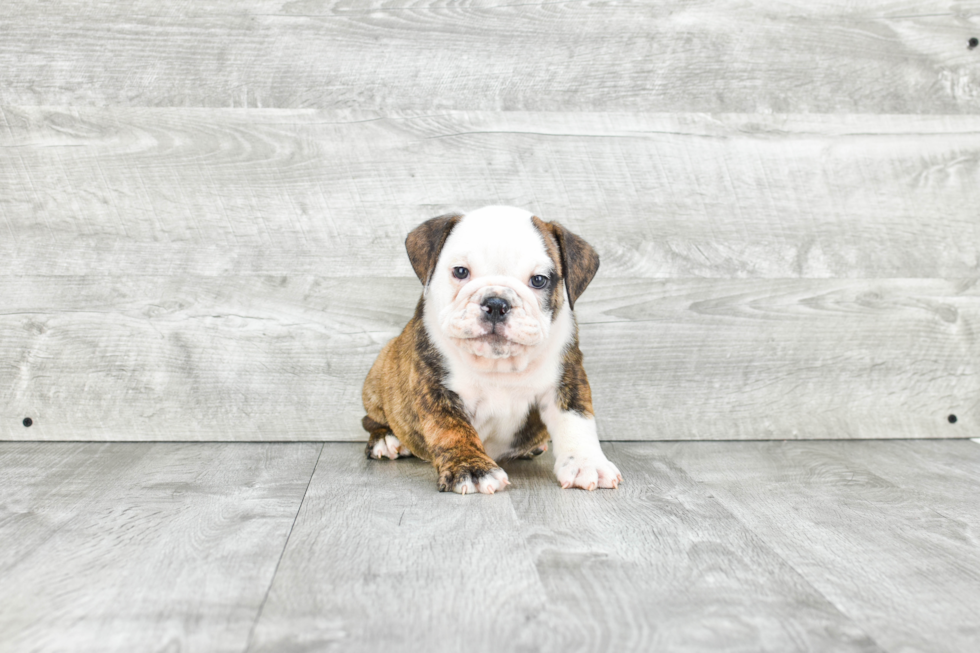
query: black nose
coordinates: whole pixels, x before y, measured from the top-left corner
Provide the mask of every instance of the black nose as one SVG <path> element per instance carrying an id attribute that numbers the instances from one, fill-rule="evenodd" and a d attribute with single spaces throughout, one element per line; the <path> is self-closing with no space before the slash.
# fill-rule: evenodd
<path id="1" fill-rule="evenodd" d="M 487 312 L 487 317 L 493 324 L 504 320 L 511 307 L 507 301 L 498 297 L 491 297 L 482 303 L 483 310 Z"/>

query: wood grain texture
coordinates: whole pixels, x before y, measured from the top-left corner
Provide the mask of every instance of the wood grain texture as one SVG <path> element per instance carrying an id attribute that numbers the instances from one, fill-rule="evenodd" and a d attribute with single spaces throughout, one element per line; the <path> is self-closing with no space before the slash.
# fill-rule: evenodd
<path id="1" fill-rule="evenodd" d="M 21 295 L 18 307 L 0 318 L 0 340 L 6 363 L 0 367 L 0 405 L 4 405 L 4 439 L 161 440 L 282 440 L 361 439 L 361 384 L 381 345 L 401 328 L 395 324 L 417 299 L 417 286 L 394 304 L 402 310 L 392 313 L 383 284 L 305 277 L 164 277 L 101 278 L 83 277 L 7 278 L 6 296 Z M 21 425 L 27 415 L 35 422 L 28 430 Z"/>
<path id="2" fill-rule="evenodd" d="M 844 443 L 826 443 L 825 450 L 836 456 L 857 459 L 873 474 L 905 490 L 920 500 L 929 503 L 934 511 L 963 525 L 974 539 L 980 539 L 980 503 L 975 498 L 980 495 L 980 447 L 976 446 L 978 441 L 917 440 L 883 443 L 869 442 L 855 442 L 853 447 L 840 446 Z"/>
<path id="3" fill-rule="evenodd" d="M 362 440 L 360 386 L 382 345 L 401 330 L 413 311 L 420 287 L 417 280 L 292 277 L 0 277 L 0 295 L 8 299 L 0 322 L 0 440 Z M 977 284 L 927 280 L 714 280 L 597 280 L 575 306 L 602 439 L 614 440 L 976 437 L 980 431 L 980 375 L 977 366 L 980 294 Z"/>
<path id="4" fill-rule="evenodd" d="M 666 651 L 834 650 L 878 651 L 876 644 L 684 475 L 658 457 L 644 455 L 637 447 L 613 450 L 630 474 L 629 490 L 593 493 L 561 491 L 549 472 L 554 460 L 517 461 L 508 466 L 515 486 L 493 497 L 438 494 L 432 467 L 417 460 L 366 461 L 356 445 L 327 443 L 248 650 L 281 652 L 321 650 L 496 651 L 509 650 L 566 651 L 623 650 Z"/>
<path id="5" fill-rule="evenodd" d="M 354 3 L 320 0 L 237 2 L 81 2 L 73 0 L 39 3 L 22 0 L 8 3 L 0 30 L 0 104 L 320 108 L 602 111 L 969 113 L 980 110 L 980 77 L 977 52 L 968 50 L 966 41 L 980 31 L 980 14 L 970 1 L 947 2 L 938 7 L 920 2 L 879 0 L 854 4 L 794 1 L 756 5 L 736 1 L 708 2 L 519 3 L 422 1 Z"/>
<path id="6" fill-rule="evenodd" d="M 439 494 L 431 466 L 414 459 L 368 462 L 356 443 L 251 445 L 207 443 L 0 443 L 0 648 L 6 653 L 57 651 L 320 651 L 324 650 L 489 651 L 514 650 L 555 651 L 634 650 L 691 653 L 702 651 L 970 651 L 976 640 L 980 591 L 976 491 L 980 470 L 980 446 L 970 441 L 822 442 L 799 443 L 607 443 L 604 448 L 627 477 L 617 492 L 562 491 L 553 480 L 551 455 L 506 464 L 513 486 L 492 497 Z"/>
<path id="7" fill-rule="evenodd" d="M 402 243 L 410 228 L 439 213 L 501 203 L 525 206 L 547 219 L 559 220 L 597 247 L 605 277 L 822 278 L 977 278 L 980 271 L 980 116 L 806 116 L 441 112 L 382 115 L 368 112 L 16 108 L 6 107 L 0 121 L 0 275 L 201 275 L 238 274 L 413 277 Z"/>
<path id="8" fill-rule="evenodd" d="M 534 650 L 550 640 L 567 641 L 547 607 L 544 592 L 516 523 L 510 501 L 505 492 L 481 502 L 478 497 L 437 492 L 433 466 L 414 458 L 397 461 L 368 461 L 361 445 L 327 443 L 324 449 L 262 612 L 257 621 L 248 651 L 283 653 L 330 650 L 473 651 Z"/>
<path id="9" fill-rule="evenodd" d="M 505 492 L 513 502 L 523 537 L 527 542 L 551 609 L 560 608 L 572 617 L 561 627 L 578 651 L 883 651 L 858 623 L 841 613 L 791 567 L 666 456 L 653 443 L 606 443 L 605 452 L 621 469 L 626 480 L 618 491 L 576 492 L 559 489 L 551 470 L 555 462 L 550 453 L 530 463 L 516 462 L 508 469 L 514 486 Z M 555 646 L 543 650 L 568 650 Z"/>
<path id="10" fill-rule="evenodd" d="M 612 281 L 600 285 L 580 310 L 581 335 L 603 437 L 610 440 L 675 439 L 792 439 L 974 437 L 980 424 L 980 384 L 976 327 L 980 318 L 980 291 L 976 284 L 925 280 L 762 280 L 752 284 L 742 281 L 675 280 L 642 282 Z"/>
<path id="11" fill-rule="evenodd" d="M 177 444 L 3 443 L 0 447 L 0 557 L 0 647 L 5 651 L 242 651 L 267 590 L 319 454 L 320 445 Z"/>
<path id="12" fill-rule="evenodd" d="M 974 480 L 980 472 L 974 443 L 951 443 L 940 456 L 931 444 L 879 443 L 846 447 L 825 443 L 709 443 L 659 446 L 669 460 L 674 461 L 838 608 L 861 626 L 886 651 L 971 651 L 980 637 L 980 604 L 977 593 L 980 582 L 980 542 L 975 515 L 964 520 L 948 507 L 962 504 L 956 495 L 975 486 L 958 476 L 930 473 L 927 482 L 893 482 L 888 476 L 898 474 L 917 457 L 935 459 L 932 465 L 968 469 Z M 871 465 L 865 466 L 866 454 L 873 451 L 891 452 Z M 970 460 L 955 460 L 964 452 Z"/>

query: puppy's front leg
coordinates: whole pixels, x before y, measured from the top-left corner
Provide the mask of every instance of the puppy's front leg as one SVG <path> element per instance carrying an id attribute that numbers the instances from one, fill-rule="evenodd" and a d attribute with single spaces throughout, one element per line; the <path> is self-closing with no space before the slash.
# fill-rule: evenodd
<path id="1" fill-rule="evenodd" d="M 542 417 L 551 435 L 556 462 L 554 472 L 562 488 L 576 487 L 593 491 L 596 487 L 615 489 L 622 480 L 622 476 L 617 467 L 607 459 L 602 451 L 597 435 L 594 416 L 570 410 L 562 410 L 553 403 L 542 411 Z"/>
<path id="2" fill-rule="evenodd" d="M 551 436 L 556 460 L 554 471 L 562 488 L 577 487 L 593 491 L 596 487 L 616 489 L 623 478 L 617 467 L 606 458 L 600 446 L 595 424 L 590 385 L 583 364 L 583 359 L 576 336 L 571 346 L 566 350 L 560 380 L 553 395 L 545 398 L 544 404 L 540 409 L 541 416 Z"/>
<path id="3" fill-rule="evenodd" d="M 510 484 L 506 472 L 501 468 L 486 454 L 476 430 L 466 421 L 450 415 L 439 415 L 425 421 L 423 428 L 426 441 L 432 456 L 432 461 L 439 474 L 438 487 L 439 491 L 452 491 L 462 494 L 480 492 L 486 494 L 492 494 Z"/>

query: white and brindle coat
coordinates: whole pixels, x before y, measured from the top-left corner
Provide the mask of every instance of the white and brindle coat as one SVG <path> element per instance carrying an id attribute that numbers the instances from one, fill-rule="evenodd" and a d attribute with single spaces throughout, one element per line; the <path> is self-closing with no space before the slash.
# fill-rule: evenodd
<path id="1" fill-rule="evenodd" d="M 616 488 L 623 477 L 603 453 L 597 437 L 589 384 L 582 362 L 573 307 L 599 268 L 598 256 L 589 244 L 557 223 L 546 222 L 519 208 L 492 206 L 463 215 L 452 214 L 430 219 L 408 234 L 406 246 L 413 268 L 425 287 L 414 315 L 401 334 L 383 348 L 364 383 L 363 400 L 367 415 L 361 422 L 370 435 L 366 451 L 371 459 L 413 455 L 433 463 L 439 474 L 438 488 L 443 491 L 492 493 L 508 485 L 507 474 L 494 462 L 544 452 L 550 437 L 554 447 L 556 477 L 563 488 Z"/>

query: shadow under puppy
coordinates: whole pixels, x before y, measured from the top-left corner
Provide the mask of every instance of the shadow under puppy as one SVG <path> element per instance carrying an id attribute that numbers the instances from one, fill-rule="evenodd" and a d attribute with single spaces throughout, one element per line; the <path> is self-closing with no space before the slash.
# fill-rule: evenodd
<path id="1" fill-rule="evenodd" d="M 432 462 L 439 473 L 438 486 L 441 491 L 493 493 L 509 484 L 506 472 L 495 462 L 544 452 L 550 437 L 556 458 L 555 473 L 562 488 L 616 488 L 623 477 L 603 453 L 597 437 L 590 390 L 579 345 L 573 305 L 598 271 L 599 257 L 588 243 L 555 222 L 546 222 L 521 209 L 491 205 L 464 215 L 452 214 L 430 219 L 413 230 L 405 240 L 409 258 L 424 288 L 414 315 L 400 335 L 386 344 L 366 377 L 362 397 L 367 414 L 361 422 L 370 435 L 366 450 L 368 458 L 394 458 L 412 455 Z"/>

